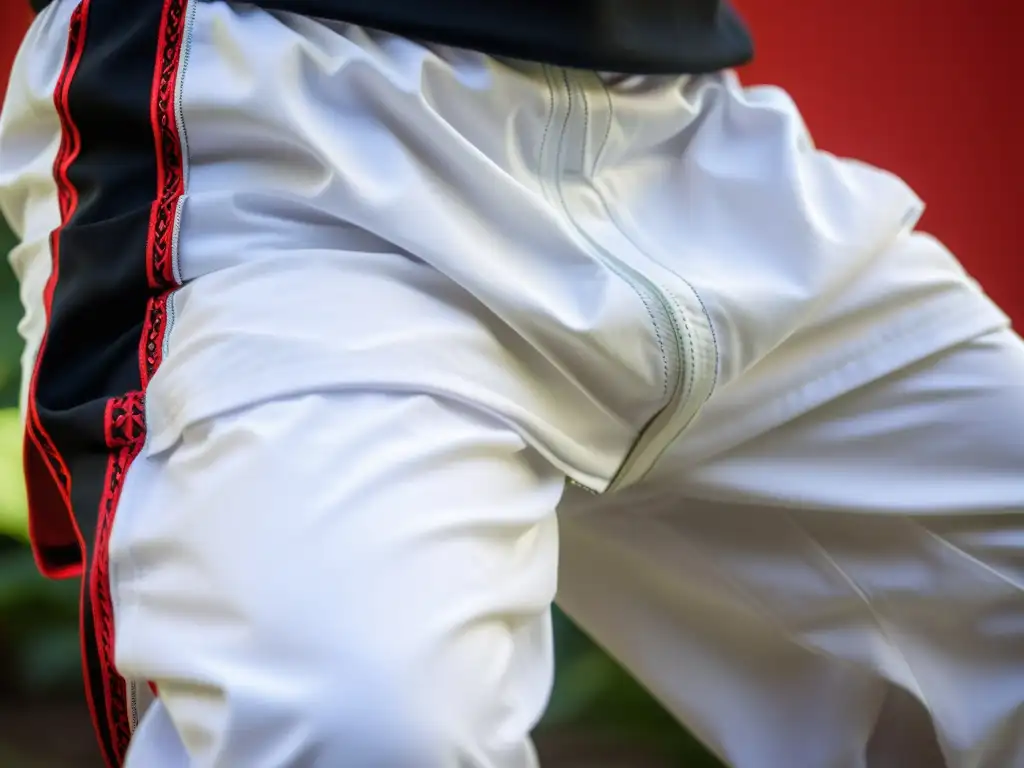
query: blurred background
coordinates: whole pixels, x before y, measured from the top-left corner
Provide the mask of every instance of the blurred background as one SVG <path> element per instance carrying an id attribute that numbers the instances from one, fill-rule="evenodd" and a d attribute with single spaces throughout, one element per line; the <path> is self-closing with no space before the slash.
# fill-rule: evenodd
<path id="1" fill-rule="evenodd" d="M 741 0 L 738 4 L 752 22 L 759 49 L 757 65 L 744 73 L 746 81 L 784 84 L 800 104 L 820 147 L 887 167 L 908 179 L 930 206 L 922 226 L 943 239 L 1010 314 L 1024 321 L 1024 276 L 1018 274 L 1019 208 L 1024 197 L 1024 150 L 1017 137 L 1024 134 L 1024 116 L 1015 104 L 1019 69 L 1010 65 L 1022 19 L 1019 3 L 995 1 L 982 12 L 969 0 L 949 0 L 938 15 L 929 0 L 866 0 L 823 3 L 818 0 L 788 0 L 784 8 L 771 0 Z M 21 434 L 17 411 L 20 345 L 15 328 L 21 312 L 16 285 L 5 261 L 0 261 L 0 768 L 100 768 L 83 700 L 77 634 L 77 582 L 47 582 L 38 576 L 26 545 L 24 500 L 20 472 Z M 717 764 L 600 650 L 558 614 L 558 685 L 538 738 L 548 766 L 600 768 L 714 768 Z M 0 89 L 21 30 L 0 28 Z M 9 252 L 14 238 L 0 219 L 0 255 Z"/>

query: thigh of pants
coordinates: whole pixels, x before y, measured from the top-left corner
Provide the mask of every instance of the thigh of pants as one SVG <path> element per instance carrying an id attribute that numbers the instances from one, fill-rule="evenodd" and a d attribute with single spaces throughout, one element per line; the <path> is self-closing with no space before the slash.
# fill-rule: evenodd
<path id="1" fill-rule="evenodd" d="M 127 766 L 527 766 L 535 762 L 527 734 L 544 709 L 552 673 L 549 607 L 555 595 L 558 551 L 555 511 L 565 478 L 502 422 L 473 408 L 427 395 L 345 392 L 274 401 L 193 425 L 172 449 L 136 461 L 126 482 L 110 547 L 119 671 L 130 679 L 155 682 L 159 697 L 136 731 Z"/>
<path id="2" fill-rule="evenodd" d="M 786 423 L 709 456 L 700 450 L 758 397 L 754 378 L 716 401 L 641 486 L 596 501 L 573 494 L 563 501 L 560 605 L 634 672 L 677 716 L 732 765 L 755 768 L 794 766 L 1010 766 L 1024 761 L 1020 716 L 1024 702 L 1024 556 L 1021 544 L 1024 533 L 1024 444 L 1018 437 L 1024 418 L 1024 343 L 1009 330 L 976 339 L 845 393 Z"/>
<path id="3" fill-rule="evenodd" d="M 140 6 L 137 29 L 162 35 L 159 77 L 133 67 L 139 47 L 71 0 L 60 0 L 38 19 L 19 57 L 0 128 L 0 203 L 24 241 L 13 258 L 26 302 L 26 421 L 40 440 L 42 420 L 79 455 L 68 500 L 84 524 L 97 446 L 131 451 L 131 464 L 107 463 L 120 496 L 85 536 L 92 593 L 113 603 L 113 658 L 121 675 L 160 692 L 132 739 L 131 766 L 465 765 L 521 767 L 535 760 L 526 735 L 542 710 L 551 674 L 548 614 L 559 566 L 556 511 L 562 526 L 560 601 L 710 744 L 739 768 L 862 765 L 876 722 L 900 689 L 928 709 L 950 768 L 1014 764 L 1017 521 L 1021 510 L 1021 341 L 939 244 L 909 230 L 920 203 L 896 178 L 813 151 L 794 106 L 779 91 L 744 91 L 732 77 L 616 79 L 500 61 L 286 14 L 241 11 L 227 3 L 185 3 L 183 15 Z M 159 162 L 110 146 L 102 117 L 131 112 L 137 141 L 159 136 Z M 145 430 L 121 433 L 124 404 L 144 410 Z M 100 676 L 93 697 L 110 702 L 122 680 Z M 129 379 L 142 388 L 126 400 L 109 388 Z M 71 432 L 98 413 L 100 434 Z M 76 183 L 100 192 L 78 200 Z"/>

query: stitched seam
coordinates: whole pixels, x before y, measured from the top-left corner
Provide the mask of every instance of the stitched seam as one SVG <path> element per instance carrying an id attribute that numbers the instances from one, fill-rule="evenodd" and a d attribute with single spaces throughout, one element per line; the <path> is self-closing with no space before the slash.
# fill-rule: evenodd
<path id="1" fill-rule="evenodd" d="M 615 264 L 606 259 L 601 260 L 631 287 L 642 303 L 650 320 L 662 361 L 663 378 L 662 387 L 662 399 L 668 401 L 671 384 L 670 379 L 670 364 L 662 330 L 648 299 L 640 288 L 631 280 L 621 272 Z M 573 220 L 567 209 L 561 191 L 560 167 L 563 156 L 564 141 L 568 126 L 574 107 L 574 103 L 571 85 L 567 71 L 562 70 L 562 77 L 568 100 L 568 106 L 561 133 L 557 157 L 559 161 L 559 172 L 557 183 L 561 207 L 574 227 L 579 233 L 579 228 Z M 659 413 L 664 407 L 664 404 L 658 409 Z M 584 237 L 589 243 L 589 238 Z"/>
<path id="2" fill-rule="evenodd" d="M 666 265 L 660 265 L 686 285 L 697 300 L 707 323 L 711 335 L 714 352 L 714 366 L 711 389 L 712 393 L 718 385 L 721 352 L 714 325 L 705 303 L 690 281 Z M 621 218 L 608 204 L 604 196 L 596 185 L 591 185 L 601 202 L 603 208 L 614 226 L 638 252 L 657 264 L 662 264 L 647 252 L 630 233 L 629 228 L 625 226 Z M 687 314 L 680 305 L 677 298 L 673 292 L 667 290 L 667 294 L 686 324 L 688 331 Z M 692 382 L 692 375 L 687 378 Z M 693 362 L 691 358 L 691 367 Z"/>
<path id="3" fill-rule="evenodd" d="M 591 121 L 589 101 L 585 89 L 581 89 L 581 96 L 584 110 L 583 119 L 583 139 L 580 143 L 580 161 L 579 161 L 581 176 L 586 168 L 586 152 L 589 141 L 590 120 Z"/>
<path id="4" fill-rule="evenodd" d="M 590 176 L 593 177 L 596 173 L 607 147 L 615 114 L 614 106 L 610 91 L 601 77 L 594 75 L 595 78 L 602 90 L 608 107 L 608 116 L 606 122 L 605 131 L 594 157 L 594 161 L 590 169 Z"/>
<path id="5" fill-rule="evenodd" d="M 547 150 L 551 129 L 554 123 L 556 107 L 555 91 L 548 65 L 544 65 L 542 69 L 548 91 L 548 117 L 543 132 L 538 155 L 538 166 L 537 171 L 542 191 L 546 199 L 550 199 L 548 192 L 547 185 L 544 180 L 544 157 Z"/>

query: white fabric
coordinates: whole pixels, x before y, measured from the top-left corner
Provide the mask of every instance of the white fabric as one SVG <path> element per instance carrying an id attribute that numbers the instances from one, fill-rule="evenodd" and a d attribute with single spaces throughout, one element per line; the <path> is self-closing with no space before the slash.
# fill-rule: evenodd
<path id="1" fill-rule="evenodd" d="M 128 768 L 455 766 L 529 768 L 535 759 L 526 734 L 543 711 L 552 671 L 548 608 L 558 586 L 558 602 L 735 768 L 883 768 L 939 765 L 923 710 L 931 715 L 948 768 L 1024 766 L 1024 593 L 1024 343 L 944 247 L 913 228 L 922 204 L 892 175 L 815 150 L 793 103 L 777 88 L 743 89 L 734 76 L 605 80 L 595 74 L 526 65 L 242 5 L 194 3 L 179 96 L 188 164 L 188 194 L 177 238 L 180 276 L 164 363 L 147 392 L 148 445 L 127 478 L 111 541 L 118 666 L 128 678 L 157 681 L 161 695 L 135 732 Z M 27 309 L 28 360 L 37 348 L 56 202 L 48 174 L 58 139 L 51 97 L 73 0 L 61 0 L 37 20 L 18 60 L 0 126 L 0 204 L 26 242 L 13 255 Z"/>

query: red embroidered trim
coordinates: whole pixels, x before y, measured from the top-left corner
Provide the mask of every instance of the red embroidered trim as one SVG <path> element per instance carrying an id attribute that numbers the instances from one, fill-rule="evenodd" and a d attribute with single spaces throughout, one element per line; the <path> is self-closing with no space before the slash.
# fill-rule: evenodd
<path id="1" fill-rule="evenodd" d="M 147 275 L 151 286 L 158 293 L 149 300 L 139 350 L 141 390 L 110 401 L 107 406 L 105 428 L 110 455 L 99 513 L 94 556 L 90 568 L 89 577 L 98 649 L 103 676 L 106 718 L 114 744 L 116 764 L 123 762 L 131 736 L 131 715 L 126 683 L 116 670 L 114 660 L 115 639 L 109 568 L 109 541 L 126 473 L 143 448 L 146 432 L 144 391 L 162 361 L 169 295 L 179 284 L 173 269 L 177 215 L 184 189 L 183 148 L 178 128 L 177 95 L 179 67 L 187 22 L 187 0 L 165 0 L 161 22 L 151 99 L 151 114 L 157 158 L 157 196 L 151 208 L 146 258 Z"/>

